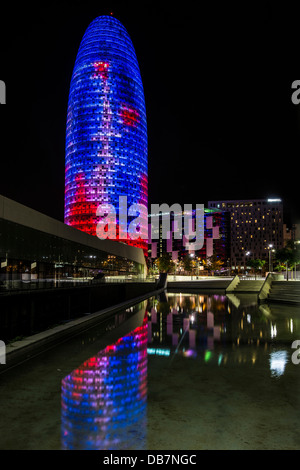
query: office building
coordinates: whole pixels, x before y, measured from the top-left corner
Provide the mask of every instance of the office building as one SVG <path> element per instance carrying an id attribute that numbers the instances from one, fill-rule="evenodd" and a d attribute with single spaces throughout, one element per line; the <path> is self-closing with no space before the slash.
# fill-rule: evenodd
<path id="1" fill-rule="evenodd" d="M 231 264 L 233 268 L 240 268 L 244 269 L 247 265 L 247 259 L 260 259 L 269 260 L 270 250 L 282 249 L 283 243 L 283 205 L 281 199 L 253 199 L 249 200 L 231 200 L 209 201 L 208 208 L 215 208 L 230 214 L 230 250 Z"/>
<path id="2" fill-rule="evenodd" d="M 284 224 L 283 227 L 283 234 L 284 244 L 286 247 L 287 243 L 294 242 L 298 242 L 300 239 L 300 224 L 292 224 L 292 226 L 287 226 L 287 224 Z"/>
<path id="3" fill-rule="evenodd" d="M 230 255 L 229 238 L 229 218 L 228 214 L 217 209 L 209 208 L 204 208 L 203 246 L 199 249 L 193 249 L 194 240 L 190 239 L 190 245 L 185 235 L 184 226 L 184 212 L 182 216 L 182 237 L 178 238 L 174 235 L 177 229 L 177 222 L 173 212 L 165 214 L 160 213 L 159 226 L 158 228 L 159 232 L 153 237 L 149 243 L 149 255 L 154 259 L 161 256 L 165 252 L 169 253 L 173 261 L 179 261 L 188 255 L 194 257 L 199 260 L 206 260 L 214 255 L 223 263 L 224 269 L 228 264 Z M 162 220 L 163 215 L 170 216 L 170 229 L 165 237 Z M 152 222 L 155 214 L 149 214 L 149 227 L 148 232 L 152 234 Z M 194 227 L 191 228 L 194 232 L 196 219 L 195 210 L 192 210 L 191 217 Z"/>
<path id="4" fill-rule="evenodd" d="M 65 176 L 65 223 L 89 234 L 96 235 L 96 227 L 101 217 L 97 212 L 99 205 L 110 204 L 117 210 L 119 206 L 119 196 L 127 196 L 127 207 L 137 204 L 142 204 L 147 207 L 148 199 L 147 132 L 145 102 L 142 81 L 136 54 L 131 40 L 124 26 L 113 16 L 100 16 L 93 21 L 86 30 L 79 48 L 72 76 L 69 95 L 66 135 Z M 141 237 L 137 240 L 131 240 L 129 236 L 122 242 L 143 248 L 147 253 L 147 241 Z M 116 216 L 116 230 L 115 239 L 119 241 L 119 215 L 117 211 Z"/>

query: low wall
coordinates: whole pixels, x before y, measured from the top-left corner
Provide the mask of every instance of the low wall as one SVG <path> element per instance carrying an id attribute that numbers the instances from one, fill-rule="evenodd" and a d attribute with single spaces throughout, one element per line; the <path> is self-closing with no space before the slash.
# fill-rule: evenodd
<path id="1" fill-rule="evenodd" d="M 234 291 L 234 290 L 240 281 L 239 276 L 236 275 L 232 280 L 228 286 L 227 285 L 226 292 L 230 292 Z"/>
<path id="2" fill-rule="evenodd" d="M 199 278 L 198 280 L 184 281 L 174 281 L 168 280 L 167 285 L 167 290 L 175 290 L 182 289 L 195 291 L 193 290 L 209 290 L 207 291 L 220 290 L 225 291 L 231 282 L 232 278 L 210 277 L 212 278 Z"/>
<path id="3" fill-rule="evenodd" d="M 272 273 L 268 273 L 268 274 L 265 281 L 260 290 L 258 297 L 259 301 L 263 301 L 267 299 L 271 288 L 272 286 L 272 282 L 278 280 L 283 280 L 283 276 L 282 274 Z"/>
<path id="4" fill-rule="evenodd" d="M 29 336 L 47 329 L 56 325 L 63 324 L 87 314 L 95 312 L 129 300 L 137 298 L 144 295 L 150 295 L 156 291 L 156 283 L 144 282 L 139 283 L 133 283 L 101 284 L 69 288 L 47 289 L 40 291 L 27 291 L 16 293 L 9 293 L 0 295 L 0 339 L 7 342 L 18 337 Z"/>

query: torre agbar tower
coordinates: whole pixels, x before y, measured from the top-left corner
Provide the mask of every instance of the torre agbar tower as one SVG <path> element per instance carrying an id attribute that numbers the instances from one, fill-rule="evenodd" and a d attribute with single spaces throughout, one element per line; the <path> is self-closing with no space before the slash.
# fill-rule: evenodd
<path id="1" fill-rule="evenodd" d="M 127 209 L 134 204 L 143 204 L 147 209 L 148 197 L 147 131 L 145 103 L 142 81 L 135 51 L 131 40 L 126 30 L 118 20 L 111 16 L 100 16 L 89 25 L 82 39 L 77 56 L 70 85 L 67 120 L 65 170 L 65 223 L 92 235 L 96 235 L 96 227 L 100 218 L 97 214 L 97 209 L 100 204 L 111 204 L 116 210 L 116 227 L 114 239 L 119 239 L 119 196 L 127 196 Z M 142 248 L 147 252 L 147 240 L 142 237 L 132 240 L 123 236 L 122 241 Z"/>

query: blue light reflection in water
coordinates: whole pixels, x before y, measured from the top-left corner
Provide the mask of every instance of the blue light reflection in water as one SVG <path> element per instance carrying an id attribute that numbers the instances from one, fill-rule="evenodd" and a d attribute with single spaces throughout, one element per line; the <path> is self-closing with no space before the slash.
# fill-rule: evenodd
<path id="1" fill-rule="evenodd" d="M 106 450 L 129 449 L 143 449 L 146 441 L 147 411 L 147 314 L 142 325 L 131 332 L 86 361 L 79 367 L 63 379 L 62 384 L 62 449 Z"/>

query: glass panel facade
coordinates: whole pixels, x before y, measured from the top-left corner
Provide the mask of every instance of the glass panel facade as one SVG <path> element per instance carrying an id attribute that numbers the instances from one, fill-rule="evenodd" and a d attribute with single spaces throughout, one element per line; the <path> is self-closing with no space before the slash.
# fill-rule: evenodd
<path id="1" fill-rule="evenodd" d="M 106 274 L 140 274 L 143 268 L 140 264 L 130 260 L 63 238 L 9 221 L 0 218 L 0 241 L 1 279 L 21 279 L 24 274 L 28 273 L 35 274 L 37 278 L 52 278 L 59 273 L 60 277 L 81 277 L 84 275 L 93 275 L 100 271 Z"/>

